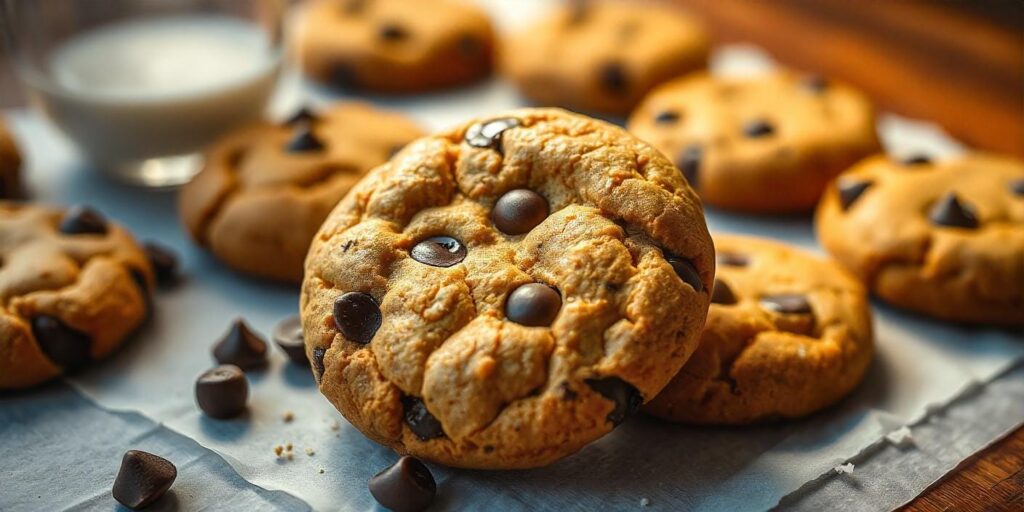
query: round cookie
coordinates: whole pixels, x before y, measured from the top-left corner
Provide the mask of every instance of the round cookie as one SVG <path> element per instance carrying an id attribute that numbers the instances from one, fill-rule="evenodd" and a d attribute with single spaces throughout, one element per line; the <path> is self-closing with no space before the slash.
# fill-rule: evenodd
<path id="1" fill-rule="evenodd" d="M 979 153 L 952 160 L 933 163 L 920 157 L 900 163 L 880 156 L 862 162 L 838 178 L 825 194 L 817 211 L 816 228 L 819 240 L 831 254 L 864 281 L 874 294 L 889 303 L 947 321 L 1008 326 L 1024 326 L 1024 161 Z"/>
<path id="2" fill-rule="evenodd" d="M 873 339 L 869 305 L 863 286 L 839 265 L 786 245 L 758 238 L 716 234 L 714 238 L 718 260 L 712 302 L 698 348 L 667 387 L 644 408 L 645 412 L 673 421 L 700 424 L 745 424 L 782 418 L 804 417 L 837 401 L 855 388 L 864 375 L 873 354 Z"/>
<path id="3" fill-rule="evenodd" d="M 628 129 L 638 137 L 649 142 L 675 162 L 705 203 L 725 209 L 751 213 L 795 213 L 812 210 L 830 180 L 856 162 L 880 150 L 872 106 L 862 94 L 843 84 L 787 72 L 777 72 L 751 78 L 722 78 L 701 74 L 672 81 L 653 91 L 629 118 Z"/>
<path id="4" fill-rule="evenodd" d="M 17 198 L 21 196 L 21 182 L 20 178 L 21 158 L 20 154 L 12 136 L 8 130 L 4 122 L 0 119 L 0 199 L 6 199 Z"/>
<path id="5" fill-rule="evenodd" d="M 333 207 L 368 170 L 385 161 L 405 144 L 423 134 L 413 122 L 398 114 L 378 111 L 365 103 L 341 103 L 317 114 L 303 108 L 285 123 L 260 122 L 240 129 L 211 146 L 207 153 L 205 168 L 181 192 L 179 209 L 182 220 L 196 243 L 209 248 L 220 260 L 237 270 L 265 278 L 295 282 L 301 281 L 303 261 L 314 234 Z"/>
<path id="6" fill-rule="evenodd" d="M 625 115 L 656 85 L 669 79 L 706 67 L 709 50 L 708 38 L 699 24 L 676 8 L 647 3 L 631 3 L 616 1 L 574 2 L 570 6 L 558 8 L 549 16 L 506 40 L 501 51 L 503 72 L 518 88 L 523 95 L 540 105 L 555 105 L 587 112 Z"/>
<path id="7" fill-rule="evenodd" d="M 74 207 L 66 211 L 0 201 L 0 299 L 4 307 L 0 310 L 0 389 L 26 388 L 87 365 L 112 353 L 145 319 L 154 277 L 147 257 L 128 232 L 89 208 Z"/>
<path id="8" fill-rule="evenodd" d="M 452 466 L 479 468 L 522 468 L 544 465 L 574 452 L 613 429 L 667 383 L 694 349 L 705 316 L 714 269 L 713 250 L 698 199 L 668 159 L 616 126 L 556 109 L 526 109 L 472 122 L 410 144 L 401 155 L 371 172 L 333 211 L 310 247 L 300 305 L 307 351 L 322 392 L 363 434 L 397 451 Z"/>
<path id="9" fill-rule="evenodd" d="M 489 17 L 477 7 L 458 0 L 316 0 L 308 5 L 298 37 L 299 58 L 305 73 L 318 82 L 338 87 L 387 93 L 414 93 L 466 84 L 487 77 L 493 68 L 494 36 Z"/>

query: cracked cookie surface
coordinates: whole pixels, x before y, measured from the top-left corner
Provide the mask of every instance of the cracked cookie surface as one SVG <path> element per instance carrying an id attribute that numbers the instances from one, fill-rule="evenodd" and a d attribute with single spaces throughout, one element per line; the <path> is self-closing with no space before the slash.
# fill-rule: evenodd
<path id="1" fill-rule="evenodd" d="M 709 304 L 708 289 L 714 273 L 713 250 L 699 202 L 677 169 L 655 150 L 613 125 L 555 109 L 525 109 L 475 121 L 412 143 L 390 161 L 374 170 L 348 194 L 324 223 L 308 254 L 300 306 L 307 351 L 322 392 L 365 435 L 398 451 L 453 466 L 481 468 L 519 468 L 543 465 L 572 453 L 610 431 L 667 383 L 693 350 Z"/>
<path id="2" fill-rule="evenodd" d="M 674 80 L 655 89 L 630 116 L 627 129 L 660 150 L 680 168 L 706 204 L 725 209 L 754 213 L 793 213 L 811 211 L 829 181 L 858 161 L 880 151 L 872 106 L 864 95 L 846 85 L 816 77 L 780 71 L 754 77 L 716 77 L 700 74 Z"/>
<path id="3" fill-rule="evenodd" d="M 362 103 L 348 102 L 329 107 L 320 112 L 303 109 L 283 123 L 260 122 L 238 129 L 210 147 L 204 169 L 181 190 L 179 213 L 192 238 L 232 268 L 261 277 L 294 282 L 301 281 L 303 261 L 311 240 L 328 213 L 365 173 L 422 133 L 413 122 L 398 114 L 381 111 Z"/>
<path id="4" fill-rule="evenodd" d="M 899 162 L 880 156 L 863 162 L 838 178 L 824 196 L 816 214 L 816 231 L 823 246 L 864 282 L 874 294 L 889 303 L 942 320 L 991 325 L 1024 326 L 1024 162 L 1012 158 L 982 154 L 970 154 L 960 158 L 936 162 L 920 158 Z"/>
<path id="5" fill-rule="evenodd" d="M 645 412 L 673 421 L 701 424 L 744 424 L 775 419 L 802 417 L 834 403 L 854 389 L 861 380 L 873 355 L 873 339 L 869 305 L 864 287 L 838 264 L 777 242 L 745 236 L 718 234 L 714 236 L 718 262 L 710 309 L 698 348 L 668 386 L 644 408 Z"/>
<path id="6" fill-rule="evenodd" d="M 19 151 L 11 134 L 4 122 L 0 119 L 0 199 L 7 199 L 16 198 L 21 195 L 21 187 L 20 170 L 22 161 Z"/>
<path id="7" fill-rule="evenodd" d="M 146 318 L 149 294 L 154 285 L 153 273 L 144 253 L 128 232 L 92 210 L 75 207 L 66 211 L 7 202 L 0 202 L 0 332 L 0 389 L 30 387 L 110 355 Z"/>

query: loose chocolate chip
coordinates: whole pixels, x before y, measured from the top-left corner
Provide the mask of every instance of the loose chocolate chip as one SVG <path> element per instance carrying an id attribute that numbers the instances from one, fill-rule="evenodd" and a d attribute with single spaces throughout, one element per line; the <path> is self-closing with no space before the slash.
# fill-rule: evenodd
<path id="1" fill-rule="evenodd" d="M 286 151 L 293 153 L 300 152 L 318 152 L 323 150 L 325 146 L 321 140 L 314 133 L 312 127 L 309 123 L 299 123 L 296 127 L 292 137 L 285 147 Z"/>
<path id="2" fill-rule="evenodd" d="M 287 125 L 296 125 L 302 123 L 311 123 L 318 120 L 319 116 L 310 108 L 307 106 L 302 106 L 291 116 L 289 117 L 285 123 Z"/>
<path id="3" fill-rule="evenodd" d="M 401 26 L 393 23 L 388 23 L 381 26 L 378 33 L 381 39 L 387 41 L 395 41 L 407 38 L 409 34 L 407 30 Z"/>
<path id="4" fill-rule="evenodd" d="M 950 227 L 955 227 L 969 229 L 974 229 L 978 227 L 979 223 L 976 215 L 970 206 L 961 202 L 955 193 L 950 192 L 935 204 L 929 213 L 929 217 L 933 224 Z"/>
<path id="5" fill-rule="evenodd" d="M 396 512 L 418 512 L 427 508 L 432 502 L 436 493 L 436 483 L 428 468 L 418 459 L 408 456 L 402 456 L 395 464 L 383 470 L 370 479 L 368 486 L 371 494 L 383 507 Z"/>
<path id="6" fill-rule="evenodd" d="M 32 333 L 40 347 L 50 360 L 60 367 L 66 370 L 73 370 L 81 367 L 91 360 L 91 339 L 89 335 L 68 326 L 54 316 L 42 315 L 34 317 L 31 321 Z"/>
<path id="7" fill-rule="evenodd" d="M 213 355 L 216 361 L 221 364 L 233 364 L 245 370 L 255 369 L 265 366 L 267 362 L 267 346 L 265 341 L 253 331 L 249 327 L 242 319 L 236 319 L 228 331 L 215 345 L 213 349 Z"/>
<path id="8" fill-rule="evenodd" d="M 724 305 L 730 305 L 735 304 L 737 300 L 730 286 L 724 281 L 716 278 L 713 283 L 711 302 L 714 303 Z"/>
<path id="9" fill-rule="evenodd" d="M 773 125 L 769 122 L 765 120 L 754 120 L 744 125 L 743 131 L 746 136 L 750 138 L 758 138 L 768 136 L 774 133 L 775 130 Z"/>
<path id="10" fill-rule="evenodd" d="M 654 122 L 658 124 L 669 124 L 676 123 L 680 118 L 679 112 L 672 110 L 663 110 L 657 114 L 654 118 Z"/>
<path id="11" fill-rule="evenodd" d="M 421 399 L 413 396 L 403 395 L 401 399 L 404 411 L 404 418 L 411 431 L 422 441 L 443 437 L 445 434 L 439 421 L 429 412 Z"/>
<path id="12" fill-rule="evenodd" d="M 905 166 L 911 166 L 926 165 L 932 162 L 931 158 L 925 155 L 921 154 L 917 154 L 909 156 L 903 159 L 900 163 Z"/>
<path id="13" fill-rule="evenodd" d="M 309 361 L 306 354 L 301 321 L 299 315 L 292 315 L 280 321 L 275 327 L 273 334 L 273 338 L 275 342 L 286 354 L 294 363 L 304 366 L 309 366 Z"/>
<path id="14" fill-rule="evenodd" d="M 149 241 L 144 243 L 143 248 L 146 255 L 153 269 L 156 280 L 159 285 L 165 287 L 172 285 L 178 279 L 177 271 L 178 263 L 176 254 L 169 248 L 155 242 Z"/>
<path id="15" fill-rule="evenodd" d="M 356 343 L 363 344 L 369 343 L 382 323 L 382 315 L 378 305 L 371 295 L 361 292 L 348 292 L 338 297 L 333 306 L 334 324 L 344 337 Z"/>
<path id="16" fill-rule="evenodd" d="M 494 149 L 500 153 L 504 152 L 501 144 L 502 134 L 507 130 L 514 127 L 520 126 L 520 121 L 515 118 L 507 117 L 495 119 L 486 122 L 473 124 L 467 131 L 465 137 L 466 142 L 471 146 L 479 148 Z"/>
<path id="17" fill-rule="evenodd" d="M 546 285 L 539 283 L 528 283 L 518 287 L 509 294 L 505 308 L 506 317 L 510 320 L 519 324 L 532 327 L 547 327 L 554 321 L 558 314 L 562 304 L 561 296 L 557 291 Z"/>
<path id="18" fill-rule="evenodd" d="M 675 272 L 684 282 L 688 284 L 696 291 L 700 292 L 704 289 L 703 284 L 697 271 L 691 262 L 685 259 L 675 256 L 666 256 L 666 260 L 672 267 Z"/>
<path id="19" fill-rule="evenodd" d="M 599 71 L 599 79 L 600 83 L 605 90 L 614 94 L 619 95 L 625 94 L 628 90 L 628 79 L 626 71 L 623 65 L 618 62 L 611 62 L 603 65 Z"/>
<path id="20" fill-rule="evenodd" d="M 504 233 L 510 235 L 517 235 L 527 233 L 546 219 L 549 213 L 549 207 L 545 198 L 539 194 L 529 189 L 516 189 L 505 193 L 497 200 L 492 211 L 492 220 L 497 228 Z"/>
<path id="21" fill-rule="evenodd" d="M 218 419 L 227 419 L 234 418 L 240 415 L 246 410 L 249 391 L 248 382 L 242 369 L 237 366 L 228 364 L 219 366 L 207 371 L 200 375 L 195 384 L 195 398 L 200 409 L 208 416 Z"/>
<path id="22" fill-rule="evenodd" d="M 873 181 L 863 180 L 859 180 L 852 178 L 840 178 L 837 182 L 837 188 L 842 210 L 846 211 L 867 189 L 873 185 Z"/>
<path id="23" fill-rule="evenodd" d="M 702 158 L 703 150 L 701 146 L 696 144 L 692 144 L 685 147 L 679 154 L 675 163 L 682 173 L 691 187 L 697 187 L 699 182 L 699 172 Z"/>
<path id="24" fill-rule="evenodd" d="M 617 426 L 638 411 L 643 402 L 643 397 L 635 387 L 618 377 L 605 377 L 584 380 L 592 389 L 614 403 L 615 407 L 607 416 L 607 420 Z"/>
<path id="25" fill-rule="evenodd" d="M 808 314 L 812 313 L 812 307 L 804 295 L 800 294 L 779 294 L 761 297 L 760 303 L 763 307 L 772 311 L 783 314 Z"/>
<path id="26" fill-rule="evenodd" d="M 70 235 L 93 234 L 106 234 L 108 229 L 108 223 L 104 216 L 94 209 L 88 206 L 80 205 L 76 205 L 67 210 L 61 220 L 59 226 L 59 232 Z"/>
<path id="27" fill-rule="evenodd" d="M 1024 177 L 1011 182 L 1009 186 L 1010 191 L 1015 195 L 1020 196 L 1024 196 Z"/>
<path id="28" fill-rule="evenodd" d="M 828 81 L 820 75 L 807 75 L 801 81 L 801 85 L 806 89 L 813 92 L 818 93 L 825 91 L 829 85 Z"/>
<path id="29" fill-rule="evenodd" d="M 749 265 L 749 259 L 746 255 L 738 253 L 723 252 L 717 254 L 716 261 L 721 265 L 737 267 L 744 267 Z"/>
<path id="30" fill-rule="evenodd" d="M 325 371 L 324 359 L 326 352 L 325 348 L 317 347 L 313 349 L 313 367 L 315 371 L 316 378 L 319 383 Z"/>
<path id="31" fill-rule="evenodd" d="M 424 264 L 439 267 L 450 267 L 463 261 L 467 254 L 467 249 L 461 242 L 454 238 L 447 236 L 434 236 L 421 241 L 414 246 L 410 253 L 412 258 L 417 261 Z"/>
<path id="32" fill-rule="evenodd" d="M 112 494 L 115 499 L 129 509 L 136 510 L 144 508 L 153 503 L 164 495 L 176 479 L 177 470 L 173 463 L 159 456 L 142 451 L 130 450 L 124 454 L 120 468 L 112 488 Z"/>

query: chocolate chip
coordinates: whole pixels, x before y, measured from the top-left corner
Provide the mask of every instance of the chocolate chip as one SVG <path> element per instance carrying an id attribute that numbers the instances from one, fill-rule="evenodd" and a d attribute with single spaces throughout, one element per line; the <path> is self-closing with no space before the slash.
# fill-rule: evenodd
<path id="1" fill-rule="evenodd" d="M 404 411 L 404 418 L 411 431 L 422 441 L 446 436 L 439 421 L 429 412 L 421 399 L 413 396 L 403 395 L 401 401 Z"/>
<path id="2" fill-rule="evenodd" d="M 408 37 L 408 31 L 401 26 L 393 23 L 386 23 L 379 28 L 378 34 L 381 39 L 387 41 L 396 41 L 404 39 Z"/>
<path id="3" fill-rule="evenodd" d="M 628 90 L 628 79 L 626 71 L 623 65 L 618 62 L 611 62 L 603 65 L 599 71 L 599 81 L 603 88 L 609 92 L 618 95 L 624 95 Z"/>
<path id="4" fill-rule="evenodd" d="M 291 116 L 286 120 L 285 125 L 296 125 L 302 123 L 310 123 L 319 120 L 319 116 L 310 108 L 307 106 L 302 106 Z"/>
<path id="5" fill-rule="evenodd" d="M 45 315 L 33 317 L 31 323 L 32 333 L 40 348 L 53 363 L 66 370 L 73 370 L 81 367 L 91 361 L 91 338 L 88 334 L 69 327 L 56 317 Z"/>
<path id="6" fill-rule="evenodd" d="M 299 315 L 291 315 L 278 323 L 275 327 L 273 333 L 273 338 L 275 342 L 286 354 L 294 363 L 304 366 L 309 366 L 309 361 L 306 354 L 301 321 Z"/>
<path id="7" fill-rule="evenodd" d="M 480 57 L 483 52 L 483 46 L 479 40 L 475 36 L 469 35 L 465 35 L 458 39 L 458 50 L 461 55 L 467 58 L 472 59 Z"/>
<path id="8" fill-rule="evenodd" d="M 242 319 L 236 319 L 228 331 L 215 345 L 213 349 L 213 355 L 216 361 L 221 364 L 233 364 L 245 370 L 255 369 L 265 366 L 267 362 L 267 346 L 265 341 L 253 331 L 249 327 Z"/>
<path id="9" fill-rule="evenodd" d="M 1020 196 L 1024 196 L 1024 177 L 1011 182 L 1009 186 L 1009 190 L 1015 195 Z"/>
<path id="10" fill-rule="evenodd" d="M 867 189 L 873 185 L 873 181 L 863 180 L 858 180 L 850 177 L 837 179 L 837 188 L 842 210 L 846 211 Z"/>
<path id="11" fill-rule="evenodd" d="M 730 286 L 724 281 L 716 278 L 713 283 L 711 298 L 711 302 L 714 303 L 724 305 L 730 305 L 735 304 L 737 300 Z"/>
<path id="12" fill-rule="evenodd" d="M 804 295 L 800 294 L 778 294 L 765 296 L 761 298 L 760 302 L 763 307 L 769 310 L 782 314 L 808 314 L 812 313 L 812 307 Z"/>
<path id="13" fill-rule="evenodd" d="M 412 258 L 417 261 L 424 264 L 439 267 L 450 267 L 463 261 L 467 254 L 467 248 L 461 242 L 454 238 L 447 236 L 434 236 L 421 241 L 414 246 L 410 253 Z"/>
<path id="14" fill-rule="evenodd" d="M 669 124 L 676 123 L 680 119 L 680 115 L 677 111 L 671 110 L 663 110 L 657 114 L 654 118 L 654 122 L 658 124 Z"/>
<path id="15" fill-rule="evenodd" d="M 435 480 L 427 467 L 418 459 L 408 456 L 402 456 L 395 464 L 383 470 L 370 479 L 368 485 L 370 492 L 380 505 L 390 510 L 398 512 L 418 512 L 427 508 L 432 502 L 435 496 L 437 488 Z"/>
<path id="16" fill-rule="evenodd" d="M 88 206 L 80 205 L 76 205 L 68 209 L 63 216 L 59 224 L 59 232 L 71 235 L 94 234 L 106 234 L 108 229 L 108 223 L 104 216 L 94 209 Z"/>
<path id="17" fill-rule="evenodd" d="M 928 216 L 934 225 L 970 229 L 978 228 L 979 222 L 975 213 L 969 205 L 961 202 L 954 192 L 950 192 L 936 203 L 932 208 Z"/>
<path id="18" fill-rule="evenodd" d="M 319 383 L 325 371 L 324 359 L 326 352 L 325 348 L 317 347 L 313 349 L 313 367 L 315 371 L 316 378 Z"/>
<path id="19" fill-rule="evenodd" d="M 820 75 L 806 75 L 800 82 L 803 87 L 808 90 L 817 93 L 825 91 L 829 85 L 828 81 Z"/>
<path id="20" fill-rule="evenodd" d="M 335 325 L 345 338 L 356 343 L 363 344 L 369 343 L 382 323 L 382 315 L 378 305 L 371 295 L 361 292 L 347 292 L 339 297 L 334 303 L 333 312 Z"/>
<path id="21" fill-rule="evenodd" d="M 208 416 L 218 419 L 227 419 L 234 418 L 240 415 L 246 410 L 249 391 L 249 385 L 244 373 L 238 366 L 227 364 L 208 370 L 199 376 L 195 385 L 195 398 L 200 409 Z"/>
<path id="22" fill-rule="evenodd" d="M 716 261 L 721 265 L 737 267 L 746 267 L 749 263 L 749 259 L 746 255 L 738 253 L 723 252 L 717 254 Z"/>
<path id="23" fill-rule="evenodd" d="M 562 304 L 561 296 L 556 290 L 544 284 L 538 283 L 528 283 L 518 287 L 509 294 L 505 308 L 506 317 L 510 320 L 519 324 L 532 327 L 547 327 L 554 321 L 558 314 Z"/>
<path id="24" fill-rule="evenodd" d="M 329 80 L 330 84 L 336 87 L 346 89 L 357 89 L 359 86 L 358 76 L 353 67 L 345 63 L 336 63 L 330 67 Z"/>
<path id="25" fill-rule="evenodd" d="M 156 280 L 159 285 L 165 287 L 172 285 L 178 279 L 177 269 L 178 263 L 176 254 L 169 248 L 161 244 L 152 241 L 148 241 L 143 244 L 143 249 L 153 269 Z"/>
<path id="26" fill-rule="evenodd" d="M 527 233 L 546 219 L 549 213 L 549 207 L 545 198 L 539 194 L 529 189 L 516 189 L 505 193 L 497 200 L 492 211 L 492 220 L 497 228 L 504 233 L 510 235 L 517 235 Z"/>
<path id="27" fill-rule="evenodd" d="M 171 486 L 177 477 L 177 470 L 173 463 L 159 456 L 142 451 L 130 450 L 124 454 L 120 468 L 113 485 L 112 492 L 114 499 L 129 509 L 136 510 L 144 508 L 161 498 Z"/>
<path id="28" fill-rule="evenodd" d="M 504 153 L 501 142 L 503 133 L 507 130 L 514 127 L 520 126 L 520 121 L 515 118 L 507 117 L 490 120 L 482 123 L 477 123 L 471 126 L 467 131 L 465 137 L 466 142 L 471 146 L 479 148 L 494 149 L 500 153 Z"/>
<path id="29" fill-rule="evenodd" d="M 129 272 L 132 279 L 143 296 L 148 300 L 150 288 L 148 280 L 145 273 L 141 270 L 136 268 L 130 268 Z"/>
<path id="30" fill-rule="evenodd" d="M 584 381 L 595 391 L 614 403 L 615 407 L 607 416 L 607 420 L 617 426 L 638 411 L 643 402 L 643 397 L 635 387 L 618 377 L 603 377 L 605 378 L 588 379 Z"/>
<path id="31" fill-rule="evenodd" d="M 743 127 L 743 131 L 746 136 L 750 138 L 758 138 L 768 136 L 774 133 L 775 130 L 772 124 L 765 120 L 756 120 L 749 122 Z"/>
<path id="32" fill-rule="evenodd" d="M 690 261 L 676 256 L 669 255 L 665 259 L 672 267 L 675 272 L 684 282 L 688 284 L 696 291 L 700 292 L 704 289 L 703 284 L 697 271 Z"/>
<path id="33" fill-rule="evenodd" d="M 323 150 L 325 146 L 321 140 L 314 134 L 312 127 L 309 123 L 299 123 L 296 127 L 292 137 L 285 147 L 286 151 L 293 153 L 302 152 L 318 152 Z"/>
<path id="34" fill-rule="evenodd" d="M 925 155 L 921 154 L 915 154 L 901 160 L 901 164 L 905 166 L 911 166 L 926 165 L 932 162 L 931 158 Z"/>
<path id="35" fill-rule="evenodd" d="M 675 163 L 684 176 L 691 187 L 697 187 L 699 182 L 699 172 L 702 158 L 703 150 L 701 146 L 696 144 L 692 144 L 685 147 L 678 155 Z"/>

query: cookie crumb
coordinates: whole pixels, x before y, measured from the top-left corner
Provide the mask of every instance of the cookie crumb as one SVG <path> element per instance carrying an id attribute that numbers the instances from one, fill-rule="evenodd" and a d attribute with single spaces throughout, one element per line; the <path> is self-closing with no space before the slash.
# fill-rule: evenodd
<path id="1" fill-rule="evenodd" d="M 304 451 L 305 451 L 306 455 L 311 457 L 315 455 L 315 451 L 311 448 L 307 447 Z"/>
<path id="2" fill-rule="evenodd" d="M 340 422 L 336 421 L 338 420 L 333 420 L 331 424 L 329 426 L 330 430 L 335 431 L 340 431 Z"/>
<path id="3" fill-rule="evenodd" d="M 282 445 L 277 445 L 273 448 L 274 452 L 277 457 L 281 457 L 282 453 L 283 453 L 284 449 Z"/>
<path id="4" fill-rule="evenodd" d="M 650 505 L 650 501 L 649 499 L 645 497 L 640 499 L 640 506 L 643 507 L 647 507 Z"/>
<path id="5" fill-rule="evenodd" d="M 913 440 L 911 430 L 906 426 L 902 426 L 901 428 L 891 431 L 884 436 L 892 445 L 901 446 L 911 443 Z"/>
<path id="6" fill-rule="evenodd" d="M 845 463 L 847 464 L 840 465 L 835 467 L 834 470 L 837 474 L 853 474 L 855 465 L 851 463 Z"/>
<path id="7" fill-rule="evenodd" d="M 289 423 L 293 421 L 294 419 L 294 414 L 293 412 L 289 410 L 290 411 L 285 411 L 282 417 L 282 418 L 285 423 Z"/>
<path id="8" fill-rule="evenodd" d="M 293 444 L 289 442 L 285 446 L 285 450 L 289 452 L 293 451 Z"/>
<path id="9" fill-rule="evenodd" d="M 324 468 L 320 468 L 319 470 L 319 474 L 323 474 L 325 473 L 325 469 Z"/>

